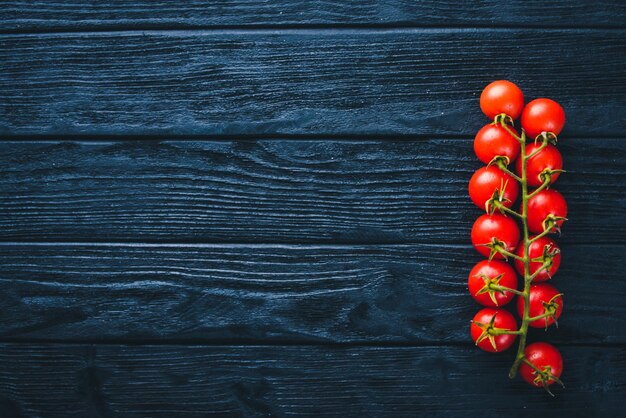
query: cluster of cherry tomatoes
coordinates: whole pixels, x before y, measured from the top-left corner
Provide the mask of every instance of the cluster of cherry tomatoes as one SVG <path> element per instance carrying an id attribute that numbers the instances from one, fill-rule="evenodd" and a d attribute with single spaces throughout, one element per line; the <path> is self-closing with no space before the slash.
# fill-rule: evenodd
<path id="1" fill-rule="evenodd" d="M 524 291 L 528 296 L 527 324 L 531 327 L 546 329 L 556 323 L 563 309 L 563 295 L 553 286 L 547 283 L 558 271 L 561 259 L 560 250 L 557 244 L 549 235 L 558 232 L 567 215 L 567 204 L 562 195 L 551 187 L 563 170 L 562 156 L 554 144 L 565 123 L 565 115 L 561 106 L 553 100 L 545 98 L 535 99 L 524 106 L 524 95 L 517 85 L 500 79 L 488 85 L 481 94 L 480 106 L 484 114 L 494 121 L 481 129 L 475 136 L 474 149 L 478 159 L 487 165 L 474 172 L 469 184 L 469 193 L 474 204 L 487 212 L 475 221 L 471 233 L 471 240 L 476 250 L 486 258 L 475 265 L 469 275 L 468 285 L 470 294 L 477 302 L 485 307 L 476 314 L 471 323 L 471 335 L 477 346 L 488 352 L 501 352 L 508 349 L 525 330 L 518 329 L 518 323 L 513 314 L 503 307 L 517 297 L 516 310 L 520 318 L 524 318 L 525 308 Z M 546 343 L 535 343 L 527 346 L 519 365 L 520 374 L 528 383 L 545 388 L 559 379 L 563 367 L 561 355 L 555 347 Z M 523 136 L 512 125 L 520 116 Z M 517 213 L 513 208 L 519 200 L 520 192 L 524 193 Z M 518 273 L 521 277 L 521 291 L 518 285 Z M 506 263 L 512 259 L 513 265 Z"/>

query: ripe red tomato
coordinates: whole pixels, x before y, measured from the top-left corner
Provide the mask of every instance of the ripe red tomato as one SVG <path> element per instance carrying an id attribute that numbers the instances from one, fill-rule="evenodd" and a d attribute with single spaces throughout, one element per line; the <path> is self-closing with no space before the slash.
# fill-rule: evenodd
<path id="1" fill-rule="evenodd" d="M 563 301 L 562 296 L 558 290 L 552 285 L 544 283 L 530 285 L 529 301 L 530 305 L 529 312 L 530 317 L 536 317 L 550 311 L 554 314 L 548 317 L 529 322 L 529 327 L 540 328 L 546 328 L 554 323 L 561 315 L 563 307 Z M 517 304 L 517 311 L 520 317 L 522 317 L 525 303 L 523 297 L 518 297 Z"/>
<path id="2" fill-rule="evenodd" d="M 543 269 L 533 280 L 534 283 L 547 281 L 548 280 L 555 275 L 559 268 L 561 260 L 560 248 L 557 245 L 553 240 L 547 237 L 542 237 L 540 238 L 529 245 L 529 256 L 531 260 L 537 258 L 542 257 L 546 246 L 548 252 L 557 252 L 552 259 L 552 265 L 547 270 Z M 529 266 L 531 275 L 533 274 L 542 267 L 543 263 L 538 261 L 531 261 Z M 515 260 L 514 263 L 516 268 L 520 275 L 524 275 L 524 264 L 519 260 Z M 519 256 L 523 258 L 523 246 L 520 245 L 515 253 Z"/>
<path id="3" fill-rule="evenodd" d="M 489 291 L 487 285 L 491 282 L 497 285 L 514 289 L 517 289 L 518 280 L 514 269 L 508 264 L 504 262 L 495 260 L 490 261 L 486 260 L 482 260 L 475 265 L 469 274 L 468 283 L 469 292 L 474 299 L 483 306 L 491 307 L 502 306 L 510 302 L 514 296 L 513 292 Z M 492 280 L 485 280 L 486 277 Z"/>
<path id="4" fill-rule="evenodd" d="M 562 107 L 556 102 L 550 99 L 544 98 L 540 98 L 532 101 L 527 104 L 522 113 L 521 121 L 522 127 L 530 138 L 534 139 L 543 132 L 551 132 L 557 135 L 560 133 L 565 123 L 565 113 Z"/>
<path id="5" fill-rule="evenodd" d="M 504 198 L 502 202 L 507 207 L 511 207 L 517 198 L 519 193 L 519 185 L 513 178 L 495 166 L 485 166 L 477 170 L 470 179 L 469 186 L 469 193 L 471 198 L 475 205 L 482 209 L 485 209 L 485 204 L 492 196 L 497 188 Z"/>
<path id="6" fill-rule="evenodd" d="M 499 352 L 504 351 L 510 347 L 514 342 L 516 338 L 516 334 L 511 334 L 491 335 L 490 331 L 506 330 L 513 331 L 517 329 L 517 322 L 511 313 L 505 310 L 496 308 L 484 308 L 477 313 L 474 317 L 470 328 L 471 336 L 478 347 L 488 352 Z"/>
<path id="7" fill-rule="evenodd" d="M 482 111 L 488 118 L 492 119 L 497 115 L 503 113 L 508 114 L 512 119 L 517 119 L 522 111 L 524 104 L 524 97 L 522 92 L 516 84 L 506 80 L 497 80 L 486 86 L 482 92 L 480 98 L 480 106 Z"/>
<path id="8" fill-rule="evenodd" d="M 505 156 L 509 158 L 509 163 L 513 163 L 517 158 L 520 152 L 520 143 L 499 124 L 488 124 L 478 131 L 474 139 L 474 150 L 479 160 L 486 164 L 490 163 L 495 156 Z M 518 134 L 514 128 L 510 127 L 509 129 Z"/>
<path id="9" fill-rule="evenodd" d="M 548 215 L 564 218 L 567 216 L 567 203 L 561 194 L 555 190 L 551 189 L 549 190 L 543 190 L 528 200 L 528 226 L 530 231 L 537 234 L 543 232 L 544 228 L 543 223 Z M 559 228 L 560 228 L 564 221 L 559 219 L 556 223 Z M 557 228 L 553 228 L 553 232 Z"/>
<path id="10" fill-rule="evenodd" d="M 507 251 L 514 252 L 519 242 L 520 236 L 519 225 L 511 218 L 498 213 L 491 214 L 493 215 L 484 214 L 477 218 L 473 225 L 471 233 L 471 239 L 474 246 L 477 251 L 487 258 L 492 250 L 483 244 L 490 244 L 493 238 L 503 242 Z M 499 259 L 505 259 L 500 253 L 497 253 L 494 258 Z"/>
<path id="11" fill-rule="evenodd" d="M 561 170 L 563 167 L 563 162 L 561 154 L 556 147 L 552 145 L 548 145 L 544 149 L 527 161 L 527 167 L 526 172 L 528 185 L 532 187 L 537 187 L 543 184 L 543 181 L 540 176 L 543 170 L 547 169 L 556 170 Z M 526 156 L 531 154 L 542 145 L 538 143 L 531 143 L 526 146 Z M 521 159 L 517 160 L 516 169 L 520 178 L 522 169 L 521 164 Z M 556 181 L 560 174 L 559 172 L 558 172 L 551 175 L 551 185 Z"/>
<path id="12" fill-rule="evenodd" d="M 546 374 L 543 379 L 537 371 L 527 364 L 523 362 L 520 364 L 519 373 L 525 381 L 534 386 L 541 387 L 552 385 L 561 375 L 563 370 L 563 362 L 561 354 L 553 345 L 542 342 L 537 342 L 527 346 L 524 353 L 527 360 Z"/>

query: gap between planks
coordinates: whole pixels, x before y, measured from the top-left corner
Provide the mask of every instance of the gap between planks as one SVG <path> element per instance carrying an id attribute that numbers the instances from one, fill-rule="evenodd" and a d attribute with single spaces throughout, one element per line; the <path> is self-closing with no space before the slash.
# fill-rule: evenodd
<path id="1" fill-rule="evenodd" d="M 339 244 L 327 242 L 313 243 L 270 243 L 248 242 L 212 242 L 174 241 L 170 242 L 160 239 L 152 241 L 145 240 L 139 241 L 126 240 L 114 241 L 99 241 L 95 240 L 87 241 L 61 241 L 57 240 L 51 241 L 30 241 L 26 240 L 16 241 L 0 241 L 0 247 L 23 246 L 39 246 L 88 247 L 126 247 L 167 248 L 267 248 L 288 249 L 292 248 L 307 249 L 323 248 L 328 249 L 346 249 L 362 247 L 392 247 L 399 248 L 420 246 L 418 247 L 437 248 L 444 247 L 462 249 L 472 249 L 472 244 L 458 244 L 442 243 L 434 244 L 419 242 L 404 241 L 400 242 L 365 242 L 343 243 Z M 611 247 L 626 246 L 626 242 L 608 243 L 570 242 L 561 244 L 561 246 L 574 247 L 584 247 L 593 245 L 595 247 Z"/>
<path id="2" fill-rule="evenodd" d="M 101 341 L 93 339 L 53 339 L 19 338 L 12 339 L 0 338 L 0 344 L 23 345 L 78 346 L 82 345 L 97 346 L 113 346 L 146 347 L 150 346 L 211 347 L 247 348 L 260 347 L 313 347 L 344 348 L 418 348 L 422 347 L 461 348 L 469 348 L 474 346 L 468 337 L 468 342 L 437 342 L 365 341 L 338 342 L 330 341 L 302 341 L 280 340 L 265 341 L 252 339 L 248 340 L 236 340 L 230 341 L 226 340 L 214 341 L 198 339 L 175 339 L 161 340 L 153 339 L 137 340 L 109 339 Z M 559 346 L 593 348 L 626 348 L 626 343 L 607 342 L 601 343 L 580 343 L 560 342 Z"/>
<path id="3" fill-rule="evenodd" d="M 473 139 L 477 132 L 461 134 L 329 134 L 256 134 L 252 133 L 244 134 L 190 134 L 186 135 L 158 134 L 135 135 L 109 134 L 84 135 L 76 134 L 65 135 L 61 134 L 27 135 L 0 135 L 0 139 L 4 143 L 54 143 L 71 142 L 89 144 L 104 144 L 134 141 L 132 142 L 226 142 L 230 141 L 243 142 L 275 141 L 286 142 L 314 142 L 332 141 L 340 143 L 361 142 L 414 142 L 448 140 L 468 141 Z M 585 140 L 592 139 L 615 140 L 621 141 L 626 140 L 626 136 L 589 133 L 590 134 L 563 135 L 563 140 Z M 486 119 L 485 124 L 490 122 Z"/>
<path id="4" fill-rule="evenodd" d="M 626 27 L 622 25 L 589 25 L 585 26 L 569 25 L 550 27 L 540 24 L 525 23 L 515 24 L 484 24 L 478 23 L 470 25 L 444 25 L 438 24 L 404 25 L 392 24 L 287 24 L 283 25 L 269 24 L 229 25 L 173 25 L 164 27 L 157 24 L 131 25 L 106 25 L 99 27 L 93 27 L 87 30 L 83 27 L 71 27 L 15 29 L 0 29 L 0 35 L 61 35 L 76 34 L 80 35 L 97 34 L 126 34 L 149 33 L 174 33 L 179 34 L 188 32 L 221 34 L 258 33 L 262 34 L 275 33 L 285 34 L 296 33 L 301 34 L 314 33 L 385 33 L 440 32 L 496 31 L 516 31 L 521 30 L 530 31 L 553 32 L 570 31 L 574 32 L 589 31 L 625 31 Z"/>
<path id="5" fill-rule="evenodd" d="M 90 35 L 145 35 L 168 34 L 177 36 L 192 35 L 258 34 L 263 35 L 319 35 L 350 34 L 377 34 L 438 33 L 491 32 L 537 32 L 548 33 L 571 32 L 575 33 L 594 32 L 626 32 L 626 28 L 622 26 L 573 26 L 551 27 L 524 25 L 436 25 L 407 26 L 383 25 L 287 25 L 283 26 L 266 25 L 221 26 L 201 27 L 177 26 L 169 28 L 162 28 L 146 25 L 145 27 L 129 26 L 92 28 L 88 30 L 80 28 L 43 29 L 39 31 L 31 29 L 25 30 L 16 29 L 0 30 L 0 36 L 8 38 L 15 36 L 19 37 L 26 36 L 41 37 L 41 35 L 53 37 L 61 37 L 71 35 L 83 36 Z"/>

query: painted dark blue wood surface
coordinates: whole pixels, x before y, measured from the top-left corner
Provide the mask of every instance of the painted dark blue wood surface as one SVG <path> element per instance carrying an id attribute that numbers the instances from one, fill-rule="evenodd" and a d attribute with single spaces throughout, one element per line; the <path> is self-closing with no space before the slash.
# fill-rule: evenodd
<path id="1" fill-rule="evenodd" d="M 626 391 L 625 228 L 626 204 L 626 3 L 619 1 L 423 1 L 129 1 L 5 1 L 0 7 L 0 417 L 409 416 L 524 416 L 546 412 L 558 416 L 622 416 Z M 494 78 L 513 78 L 531 97 L 550 95 L 565 105 L 569 121 L 560 141 L 567 171 L 557 184 L 570 203 L 570 220 L 561 239 L 564 263 L 554 282 L 567 295 L 561 326 L 547 334 L 564 352 L 566 388 L 554 399 L 506 376 L 512 353 L 490 356 L 470 346 L 466 324 L 477 307 L 465 291 L 466 274 L 478 258 L 467 242 L 471 222 L 479 213 L 466 196 L 466 183 L 476 166 L 470 138 L 485 121 L 476 102 L 482 86 Z M 545 338 L 542 330 L 530 335 L 531 340 Z"/>

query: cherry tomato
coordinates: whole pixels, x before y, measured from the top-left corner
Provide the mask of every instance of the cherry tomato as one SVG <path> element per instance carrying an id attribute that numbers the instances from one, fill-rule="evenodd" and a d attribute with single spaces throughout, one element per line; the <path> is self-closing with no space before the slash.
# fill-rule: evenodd
<path id="1" fill-rule="evenodd" d="M 537 234 L 543 232 L 544 228 L 543 224 L 545 219 L 550 215 L 559 218 L 566 218 L 567 214 L 567 203 L 561 194 L 555 190 L 551 189 L 549 190 L 543 190 L 528 200 L 528 226 L 530 231 Z M 558 219 L 556 222 L 557 227 L 560 228 L 564 221 L 563 219 Z M 553 233 L 558 228 L 553 228 Z"/>
<path id="2" fill-rule="evenodd" d="M 520 236 L 519 225 L 511 218 L 498 213 L 491 214 L 493 215 L 484 214 L 475 220 L 471 233 L 471 240 L 476 250 L 481 254 L 486 257 L 489 257 L 491 249 L 483 245 L 491 243 L 494 238 L 504 243 L 505 249 L 510 252 L 514 252 L 519 242 Z M 500 259 L 504 259 L 504 256 L 497 252 L 493 258 Z"/>
<path id="3" fill-rule="evenodd" d="M 507 207 L 511 207 L 514 203 L 518 196 L 519 190 L 519 185 L 512 177 L 505 173 L 497 167 L 493 166 L 485 166 L 477 170 L 470 179 L 469 186 L 469 193 L 471 198 L 475 205 L 482 209 L 485 209 L 485 204 L 492 196 L 496 188 L 503 197 L 502 203 Z"/>
<path id="4" fill-rule="evenodd" d="M 522 113 L 521 121 L 522 127 L 530 138 L 534 139 L 543 132 L 551 132 L 557 135 L 560 133 L 565 123 L 565 114 L 563 108 L 556 102 L 550 99 L 544 98 L 540 98 L 532 101 L 527 104 Z"/>
<path id="5" fill-rule="evenodd" d="M 517 329 L 517 322 L 511 313 L 505 310 L 496 308 L 484 308 L 477 313 L 474 317 L 470 329 L 472 338 L 478 347 L 488 352 L 499 352 L 504 351 L 510 347 L 514 342 L 516 338 L 516 334 L 508 334 L 494 335 L 490 332 L 498 332 L 498 330 L 506 330 L 513 331 Z"/>
<path id="6" fill-rule="evenodd" d="M 534 277 L 533 281 L 534 283 L 547 281 L 548 280 L 555 275 L 559 268 L 561 259 L 560 249 L 553 240 L 547 237 L 541 237 L 541 238 L 529 245 L 529 256 L 531 260 L 542 257 L 544 254 L 544 249 L 549 252 L 555 252 L 555 254 L 552 258 L 552 263 L 548 270 L 544 269 Z M 538 269 L 542 268 L 543 263 L 538 261 L 531 261 L 529 266 L 531 275 L 535 273 Z M 518 260 L 515 260 L 514 264 L 520 275 L 524 275 L 524 266 L 522 262 Z M 523 247 L 521 244 L 516 251 L 517 256 L 523 257 Z"/>
<path id="7" fill-rule="evenodd" d="M 504 262 L 495 260 L 490 261 L 486 260 L 482 260 L 474 266 L 469 275 L 468 282 L 469 291 L 472 297 L 481 305 L 489 307 L 502 306 L 510 302 L 515 295 L 510 292 L 489 290 L 488 286 L 490 283 L 504 287 L 516 289 L 518 283 L 517 276 L 513 268 L 508 264 Z"/>
<path id="8" fill-rule="evenodd" d="M 522 92 L 516 84 L 506 80 L 497 80 L 486 86 L 482 92 L 480 98 L 480 106 L 482 111 L 488 118 L 492 119 L 497 115 L 503 113 L 508 114 L 512 119 L 517 119 L 522 111 L 524 104 L 524 97 Z"/>
<path id="9" fill-rule="evenodd" d="M 505 156 L 509 158 L 509 163 L 513 163 L 517 158 L 520 152 L 520 143 L 499 124 L 488 124 L 479 130 L 474 139 L 474 150 L 479 160 L 486 164 L 490 163 L 495 156 Z M 509 127 L 516 134 L 518 134 L 514 128 Z"/>
<path id="10" fill-rule="evenodd" d="M 541 376 L 534 368 L 523 362 L 520 364 L 519 373 L 525 381 L 534 386 L 541 387 L 552 385 L 561 375 L 563 370 L 563 362 L 561 354 L 553 345 L 542 342 L 537 342 L 527 346 L 524 353 L 527 360 L 543 372 L 544 376 Z"/>
<path id="11" fill-rule="evenodd" d="M 531 321 L 528 325 L 535 328 L 546 328 L 554 323 L 561 315 L 563 307 L 563 301 L 562 296 L 554 286 L 546 283 L 532 284 L 530 287 L 529 301 L 530 305 L 529 312 L 530 317 L 536 317 L 551 312 L 551 316 Z M 517 304 L 517 311 L 520 317 L 522 317 L 525 303 L 523 297 L 518 297 Z"/>
<path id="12" fill-rule="evenodd" d="M 538 154 L 527 160 L 527 167 L 526 172 L 528 185 L 532 187 L 537 187 L 543 184 L 543 180 L 540 176 L 543 170 L 547 169 L 556 170 L 562 170 L 563 166 L 563 162 L 561 154 L 555 146 L 551 145 L 546 145 L 548 146 L 541 150 Z M 527 145 L 526 146 L 526 156 L 531 154 L 542 145 L 539 143 L 532 143 Z M 522 166 L 520 158 L 517 162 L 516 167 L 518 175 L 521 176 Z M 556 181 L 560 174 L 559 171 L 551 175 L 551 185 Z"/>

